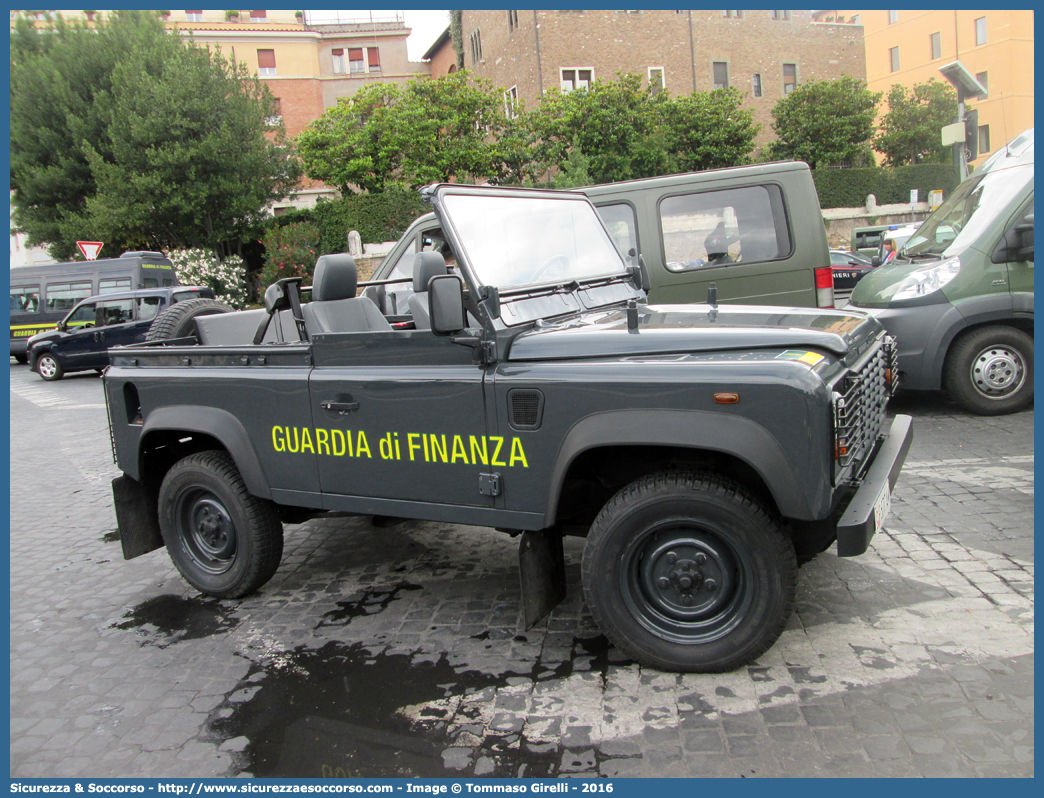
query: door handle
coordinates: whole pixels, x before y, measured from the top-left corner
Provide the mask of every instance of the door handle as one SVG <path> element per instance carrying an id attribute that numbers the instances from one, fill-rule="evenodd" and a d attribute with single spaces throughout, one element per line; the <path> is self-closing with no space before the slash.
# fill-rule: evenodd
<path id="1" fill-rule="evenodd" d="M 350 412 L 357 411 L 360 406 L 358 402 L 335 402 L 331 400 L 324 400 L 319 403 L 324 410 L 335 411 L 340 415 L 344 415 Z"/>

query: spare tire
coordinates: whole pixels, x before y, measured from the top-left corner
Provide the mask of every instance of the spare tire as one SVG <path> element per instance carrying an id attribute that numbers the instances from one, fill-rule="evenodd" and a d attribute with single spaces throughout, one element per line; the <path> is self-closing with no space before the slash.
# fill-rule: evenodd
<path id="1" fill-rule="evenodd" d="M 198 343 L 199 338 L 195 320 L 201 316 L 233 312 L 233 308 L 220 300 L 205 298 L 197 298 L 176 303 L 158 315 L 154 320 L 146 336 L 145 341 L 153 341 L 193 337 Z"/>

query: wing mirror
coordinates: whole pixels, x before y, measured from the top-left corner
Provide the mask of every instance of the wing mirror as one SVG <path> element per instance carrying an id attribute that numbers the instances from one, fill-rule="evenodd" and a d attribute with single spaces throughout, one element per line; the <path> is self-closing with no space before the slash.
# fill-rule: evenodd
<path id="1" fill-rule="evenodd" d="M 878 255 L 873 255 L 871 259 L 871 266 L 874 267 L 880 266 L 881 262 L 881 257 Z"/>
<path id="2" fill-rule="evenodd" d="M 465 311 L 463 297 L 463 283 L 458 275 L 439 275 L 431 278 L 428 284 L 428 306 L 431 329 L 434 334 L 440 336 L 454 335 L 465 329 Z"/>
<path id="3" fill-rule="evenodd" d="M 1034 216 L 1031 211 L 1023 219 L 1007 232 L 992 254 L 991 261 L 995 263 L 1026 261 L 1032 262 L 1034 258 Z"/>

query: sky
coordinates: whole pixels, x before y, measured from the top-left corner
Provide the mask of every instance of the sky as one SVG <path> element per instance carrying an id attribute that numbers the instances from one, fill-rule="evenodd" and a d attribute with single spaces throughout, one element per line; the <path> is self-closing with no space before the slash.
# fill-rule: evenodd
<path id="1" fill-rule="evenodd" d="M 422 56 L 449 24 L 449 10 L 432 10 L 410 9 L 399 11 L 375 8 L 372 12 L 374 20 L 393 18 L 396 13 L 405 14 L 405 24 L 413 30 L 407 41 L 408 56 L 411 61 L 420 61 Z M 369 19 L 370 10 L 343 10 L 326 9 L 307 11 L 308 19 L 316 23 L 342 21 L 364 21 Z"/>

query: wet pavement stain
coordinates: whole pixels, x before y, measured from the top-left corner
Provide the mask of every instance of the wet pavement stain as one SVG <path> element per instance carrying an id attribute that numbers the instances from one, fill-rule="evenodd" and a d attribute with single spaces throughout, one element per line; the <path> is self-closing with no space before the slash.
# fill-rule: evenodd
<path id="1" fill-rule="evenodd" d="M 165 648 L 179 641 L 200 639 L 232 631 L 241 620 L 230 616 L 233 609 L 223 607 L 218 601 L 200 598 L 188 598 L 171 595 L 162 595 L 148 600 L 138 605 L 124 616 L 126 620 L 112 624 L 111 628 L 124 630 L 135 629 L 141 639 L 140 644 Z"/>
<path id="2" fill-rule="evenodd" d="M 503 734 L 485 732 L 478 709 L 496 699 L 498 690 L 524 677 L 537 681 L 567 677 L 579 670 L 600 672 L 604 681 L 609 665 L 609 643 L 603 636 L 574 640 L 572 657 L 549 668 L 534 660 L 530 673 L 503 672 L 492 674 L 454 668 L 444 653 L 437 661 L 415 659 L 414 654 L 371 650 L 362 643 L 346 644 L 334 640 L 315 650 L 301 646 L 273 658 L 257 662 L 207 719 L 205 738 L 215 743 L 236 739 L 233 774 L 248 773 L 256 777 L 344 777 L 535 776 L 553 776 L 570 767 L 562 757 L 578 755 L 557 745 L 531 743 L 515 728 Z M 430 703 L 440 706 L 423 708 L 413 720 L 400 710 Z M 594 761 L 602 756 L 593 750 L 585 756 Z"/>
<path id="3" fill-rule="evenodd" d="M 326 612 L 314 629 L 331 626 L 347 626 L 355 618 L 376 614 L 387 608 L 392 601 L 396 599 L 400 591 L 410 591 L 421 590 L 422 586 L 403 582 L 390 588 L 367 588 L 361 597 L 352 601 L 336 602 L 338 609 Z"/>

